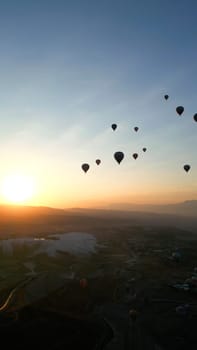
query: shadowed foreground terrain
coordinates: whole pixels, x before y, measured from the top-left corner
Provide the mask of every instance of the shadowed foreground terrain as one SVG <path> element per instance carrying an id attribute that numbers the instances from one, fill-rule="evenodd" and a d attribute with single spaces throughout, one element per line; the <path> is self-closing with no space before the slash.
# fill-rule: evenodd
<path id="1" fill-rule="evenodd" d="M 1 207 L 0 228 L 1 235 L 0 246 L 0 325 L 1 339 L 7 346 L 22 349 L 32 348 L 61 349 L 77 349 L 82 346 L 86 349 L 151 349 L 171 349 L 175 350 L 196 349 L 197 337 L 196 331 L 197 321 L 197 254 L 196 218 L 189 218 L 167 215 L 146 213 L 75 209 L 66 211 L 47 208 L 28 208 Z M 131 309 L 137 315 L 135 320 L 132 316 Z"/>
<path id="2" fill-rule="evenodd" d="M 38 348 L 47 349 L 79 349 L 77 348 L 91 349 L 95 348 L 95 344 L 101 339 L 107 339 L 104 341 L 110 340 L 110 333 L 105 323 L 97 321 L 80 319 L 68 317 L 59 313 L 51 312 L 33 307 L 26 307 L 20 311 L 17 320 L 6 319 L 1 317 L 0 319 L 1 335 L 1 341 L 8 348 L 26 349 L 30 348 L 34 349 Z"/>

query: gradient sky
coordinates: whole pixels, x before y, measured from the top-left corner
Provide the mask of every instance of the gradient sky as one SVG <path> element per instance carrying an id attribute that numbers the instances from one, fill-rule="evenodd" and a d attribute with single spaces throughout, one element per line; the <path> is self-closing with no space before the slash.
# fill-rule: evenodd
<path id="1" fill-rule="evenodd" d="M 0 7 L 0 146 L 0 184 L 7 175 L 17 172 L 31 176 L 36 180 L 37 190 L 28 204 L 60 207 L 102 205 L 119 202 L 150 203 L 164 203 L 177 202 L 188 199 L 197 199 L 197 124 L 193 120 L 193 114 L 197 113 L 197 28 L 196 24 L 197 2 L 189 0 L 134 0 L 12 0 L 0 0 Z M 119 165 L 113 160 L 113 153 L 120 150 L 126 153 L 124 161 Z M 179 118 L 175 110 L 177 105 L 184 105 L 185 114 Z M 85 175 L 81 169 L 82 162 L 89 162 L 90 171 Z M 191 164 L 192 168 L 188 174 L 182 170 L 185 163 Z M 111 123 L 118 123 L 118 128 L 114 133 L 111 129 Z M 136 162 L 131 156 L 134 152 L 140 153 Z M 98 167 L 95 163 L 95 158 L 101 158 L 102 164 Z M 137 125 L 141 129 L 136 134 L 132 128 Z M 166 92 L 171 96 L 166 102 L 163 96 Z M 0 193 L 0 203 L 6 202 Z M 142 152 L 142 147 L 147 147 L 147 153 Z"/>

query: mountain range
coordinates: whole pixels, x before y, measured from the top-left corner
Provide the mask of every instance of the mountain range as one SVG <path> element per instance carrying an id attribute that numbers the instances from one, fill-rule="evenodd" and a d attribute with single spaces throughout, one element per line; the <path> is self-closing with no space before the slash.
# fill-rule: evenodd
<path id="1" fill-rule="evenodd" d="M 188 216 L 197 217 L 197 200 L 189 200 L 182 202 L 173 204 L 159 205 L 144 204 L 140 205 L 133 204 L 127 203 L 117 203 L 109 205 L 107 209 L 117 210 L 136 211 L 144 212 L 161 213 L 180 215 Z"/>

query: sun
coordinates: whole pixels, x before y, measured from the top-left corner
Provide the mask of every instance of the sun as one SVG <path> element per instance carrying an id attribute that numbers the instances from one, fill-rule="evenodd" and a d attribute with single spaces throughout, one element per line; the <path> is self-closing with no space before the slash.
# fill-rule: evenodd
<path id="1" fill-rule="evenodd" d="M 19 174 L 12 174 L 14 175 L 10 175 L 5 178 L 2 184 L 2 191 L 4 198 L 9 202 L 16 203 L 23 203 L 25 202 L 33 196 L 35 189 L 35 187 L 34 182 L 32 178 L 28 176 Z"/>

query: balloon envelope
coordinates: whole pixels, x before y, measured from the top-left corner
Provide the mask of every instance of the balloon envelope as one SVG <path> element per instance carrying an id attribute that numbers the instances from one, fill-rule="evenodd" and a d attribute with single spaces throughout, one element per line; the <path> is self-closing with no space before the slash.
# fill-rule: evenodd
<path id="1" fill-rule="evenodd" d="M 169 97 L 169 95 L 164 95 L 164 98 L 167 100 Z"/>
<path id="2" fill-rule="evenodd" d="M 116 130 L 117 126 L 117 124 L 112 124 L 111 126 L 113 130 Z"/>
<path id="3" fill-rule="evenodd" d="M 176 108 L 176 112 L 180 115 L 184 112 L 184 107 L 183 106 L 179 106 Z"/>
<path id="4" fill-rule="evenodd" d="M 96 163 L 98 166 L 101 162 L 101 160 L 100 159 L 96 159 Z"/>
<path id="5" fill-rule="evenodd" d="M 186 172 L 188 172 L 190 170 L 191 166 L 187 164 L 185 165 L 183 166 L 185 167 L 183 167 Z"/>
<path id="6" fill-rule="evenodd" d="M 87 286 L 87 280 L 84 278 L 80 280 L 80 287 L 82 288 L 86 288 Z"/>
<path id="7" fill-rule="evenodd" d="M 134 129 L 136 132 L 140 129 L 138 127 L 134 127 Z"/>
<path id="8" fill-rule="evenodd" d="M 197 113 L 196 114 L 195 113 L 193 117 L 194 121 L 196 121 L 197 123 Z"/>
<path id="9" fill-rule="evenodd" d="M 89 164 L 85 163 L 83 165 L 82 163 L 82 167 L 81 165 L 83 171 L 86 173 L 89 169 L 90 168 Z"/>
<path id="10" fill-rule="evenodd" d="M 124 157 L 124 153 L 119 151 L 120 152 L 115 152 L 114 155 L 115 160 L 120 164 L 120 163 L 123 159 Z"/>
<path id="11" fill-rule="evenodd" d="M 147 148 L 143 148 L 143 152 L 146 152 Z"/>
<path id="12" fill-rule="evenodd" d="M 138 314 L 136 310 L 132 309 L 129 311 L 129 315 L 130 317 L 134 322 L 136 319 Z"/>
<path id="13" fill-rule="evenodd" d="M 134 159 L 137 159 L 138 158 L 138 154 L 136 153 L 134 153 L 133 156 Z"/>

